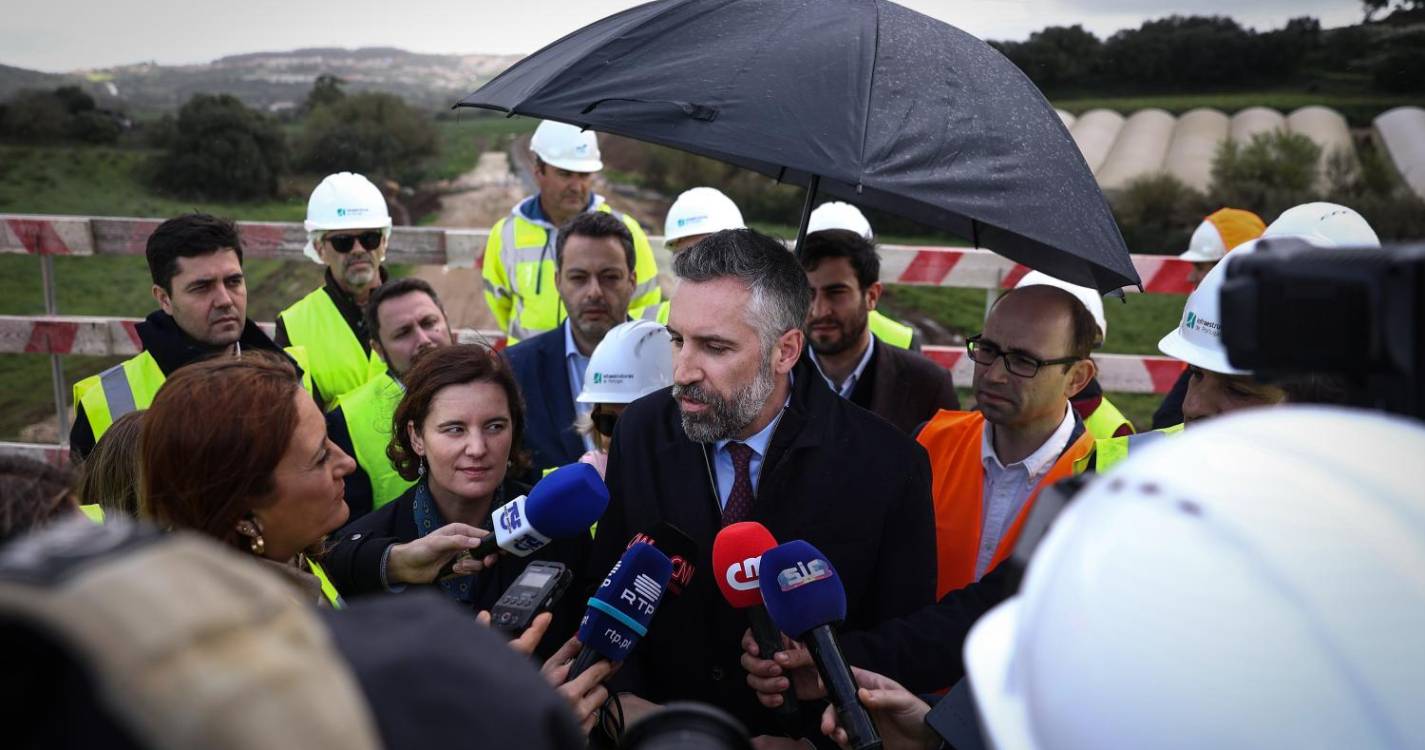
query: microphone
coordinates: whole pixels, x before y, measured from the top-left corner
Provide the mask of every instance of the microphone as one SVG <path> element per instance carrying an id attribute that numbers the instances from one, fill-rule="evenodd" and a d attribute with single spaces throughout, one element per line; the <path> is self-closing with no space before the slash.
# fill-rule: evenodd
<path id="1" fill-rule="evenodd" d="M 669 582 L 672 572 L 672 563 L 668 556 L 647 543 L 637 542 L 629 547 L 588 601 L 588 608 L 579 626 L 578 639 L 583 647 L 570 669 L 565 682 L 571 681 L 602 658 L 614 662 L 623 662 L 637 643 L 646 633 Z"/>
<path id="2" fill-rule="evenodd" d="M 725 599 L 733 608 L 747 610 L 752 633 L 757 643 L 762 658 L 771 659 L 773 653 L 782 649 L 780 632 L 768 614 L 759 585 L 759 570 L 763 553 L 777 546 L 776 540 L 764 526 L 755 522 L 739 522 L 724 527 L 715 537 L 712 554 L 716 582 Z M 794 727 L 799 714 L 799 706 L 793 689 L 789 688 L 782 693 L 783 703 L 774 711 L 784 722 L 784 729 Z"/>
<path id="3" fill-rule="evenodd" d="M 557 538 L 571 538 L 583 533 L 602 516 L 609 502 L 608 490 L 596 469 L 587 464 L 574 463 L 558 468 L 539 481 L 527 496 L 522 495 L 499 507 L 492 513 L 494 533 L 466 553 L 475 560 L 499 551 L 526 558 Z M 446 579 L 461 556 L 457 555 L 442 568 L 437 578 Z"/>
<path id="4" fill-rule="evenodd" d="M 697 553 L 697 546 L 690 537 L 677 527 L 665 521 L 660 521 L 647 531 L 638 533 L 630 540 L 629 547 L 640 542 L 650 544 L 669 557 L 672 564 L 672 574 L 669 582 L 668 593 L 673 596 L 679 596 L 690 583 L 696 570 L 694 563 Z"/>
<path id="5" fill-rule="evenodd" d="M 842 727 L 846 730 L 850 746 L 856 750 L 879 750 L 883 743 L 868 714 L 857 698 L 857 685 L 840 649 L 832 627 L 845 619 L 846 611 L 845 591 L 835 570 L 824 554 L 805 541 L 795 540 L 767 550 L 761 557 L 759 584 L 763 600 L 771 618 L 782 631 L 807 643 Z"/>

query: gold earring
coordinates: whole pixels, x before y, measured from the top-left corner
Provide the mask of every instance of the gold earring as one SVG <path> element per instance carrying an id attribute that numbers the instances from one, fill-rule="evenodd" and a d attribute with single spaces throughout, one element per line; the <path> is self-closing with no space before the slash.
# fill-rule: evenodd
<path id="1" fill-rule="evenodd" d="M 239 521 L 236 528 L 239 534 L 247 537 L 250 550 L 254 555 L 263 556 L 265 549 L 265 540 L 255 516 L 249 513 L 247 517 Z"/>

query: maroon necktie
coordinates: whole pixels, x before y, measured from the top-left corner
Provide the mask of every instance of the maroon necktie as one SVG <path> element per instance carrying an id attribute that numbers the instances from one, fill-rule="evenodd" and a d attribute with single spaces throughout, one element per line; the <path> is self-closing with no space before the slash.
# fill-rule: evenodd
<path id="1" fill-rule="evenodd" d="M 750 466 L 753 450 L 744 443 L 731 442 L 726 445 L 734 466 L 734 480 L 723 510 L 722 519 L 723 526 L 747 520 L 750 516 L 753 499 L 753 491 L 750 473 Z"/>

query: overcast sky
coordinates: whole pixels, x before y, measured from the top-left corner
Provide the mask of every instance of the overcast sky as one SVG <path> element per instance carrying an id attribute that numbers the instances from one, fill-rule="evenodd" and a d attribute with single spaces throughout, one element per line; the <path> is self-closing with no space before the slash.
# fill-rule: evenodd
<path id="1" fill-rule="evenodd" d="M 391 46 L 419 52 L 450 53 L 528 53 L 595 19 L 639 3 L 622 0 L 294 0 L 129 0 L 105 3 L 88 0 L 1 0 L 0 11 L 0 63 L 53 72 L 153 61 L 165 64 L 201 63 L 232 54 L 323 46 Z M 1081 24 L 1102 37 L 1117 30 L 1172 13 L 1225 14 L 1260 30 L 1281 27 L 1290 16 L 1312 15 L 1328 27 L 1352 24 L 1361 18 L 1361 4 L 1353 0 L 1201 0 L 1185 2 L 1165 0 L 899 0 L 903 4 L 987 39 L 1022 39 L 1042 26 Z"/>

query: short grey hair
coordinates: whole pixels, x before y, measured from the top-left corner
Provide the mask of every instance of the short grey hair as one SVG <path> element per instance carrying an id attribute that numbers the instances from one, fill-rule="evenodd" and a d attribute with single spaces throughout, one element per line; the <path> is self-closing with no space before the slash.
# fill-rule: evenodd
<path id="1" fill-rule="evenodd" d="M 811 304 L 812 292 L 805 273 L 793 255 L 780 241 L 751 229 L 720 230 L 674 256 L 674 272 L 678 278 L 696 283 L 731 277 L 748 286 L 751 295 L 748 313 L 749 323 L 757 329 L 764 353 L 769 352 L 779 337 L 787 331 L 803 327 Z"/>

